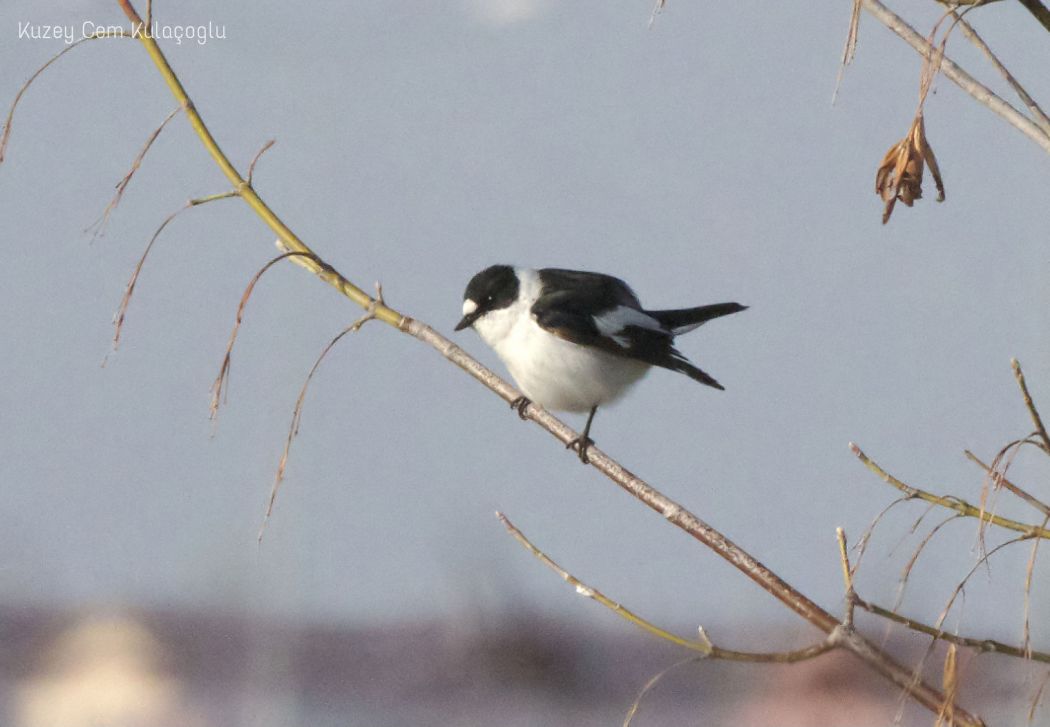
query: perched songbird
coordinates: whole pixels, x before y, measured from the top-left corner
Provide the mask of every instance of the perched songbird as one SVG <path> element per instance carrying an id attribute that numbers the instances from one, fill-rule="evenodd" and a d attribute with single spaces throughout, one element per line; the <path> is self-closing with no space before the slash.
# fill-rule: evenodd
<path id="1" fill-rule="evenodd" d="M 738 303 L 723 303 L 678 310 L 644 310 L 628 284 L 610 275 L 550 268 L 537 270 L 495 264 L 475 275 L 467 286 L 457 331 L 472 326 L 503 360 L 524 396 L 514 402 L 521 416 L 530 400 L 550 409 L 589 414 L 582 436 L 567 446 L 577 448 L 581 460 L 586 463 L 591 424 L 598 407 L 615 401 L 653 366 L 678 371 L 699 382 L 718 389 L 724 389 L 715 379 L 691 363 L 673 346 L 674 336 L 693 330 L 709 320 L 747 309 Z"/>

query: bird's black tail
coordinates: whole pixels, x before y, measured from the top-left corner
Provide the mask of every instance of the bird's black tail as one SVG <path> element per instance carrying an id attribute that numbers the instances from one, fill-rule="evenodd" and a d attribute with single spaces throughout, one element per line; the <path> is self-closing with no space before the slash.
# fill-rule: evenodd
<path id="1" fill-rule="evenodd" d="M 658 321 L 675 335 L 690 331 L 712 319 L 746 310 L 748 307 L 734 302 L 707 305 L 693 308 L 685 309 L 654 311 L 646 311 L 647 314 Z"/>
<path id="2" fill-rule="evenodd" d="M 724 390 L 724 387 L 716 380 L 708 374 L 688 361 L 679 353 L 675 351 L 676 354 L 666 367 L 672 370 L 685 374 L 694 380 L 720 390 Z"/>

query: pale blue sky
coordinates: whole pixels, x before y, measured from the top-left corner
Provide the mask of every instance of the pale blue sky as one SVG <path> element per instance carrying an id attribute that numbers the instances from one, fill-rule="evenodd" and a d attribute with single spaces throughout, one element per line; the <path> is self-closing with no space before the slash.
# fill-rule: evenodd
<path id="1" fill-rule="evenodd" d="M 672 3 L 649 29 L 650 3 L 324 3 L 306 12 L 289 3 L 155 3 L 158 19 L 173 24 L 222 23 L 227 39 L 164 48 L 220 143 L 242 167 L 266 139 L 278 139 L 256 171 L 256 187 L 305 241 L 363 288 L 380 279 L 392 305 L 450 334 L 468 277 L 493 262 L 592 269 L 620 275 L 654 308 L 737 300 L 752 308 L 681 339 L 679 347 L 727 386 L 719 393 L 664 371 L 653 372 L 623 403 L 598 415 L 595 434 L 602 448 L 723 531 L 826 607 L 838 609 L 841 587 L 833 536 L 839 524 L 855 536 L 894 496 L 847 451 L 850 439 L 910 483 L 977 499 L 981 476 L 960 450 L 987 455 L 1030 428 L 1008 365 L 1013 355 L 1025 364 L 1032 391 L 1050 413 L 1048 161 L 1040 149 L 942 79 L 927 104 L 926 126 L 946 179 L 948 201 L 901 208 L 884 228 L 872 178 L 885 149 L 906 132 L 916 100 L 919 57 L 867 16 L 835 108 L 830 102 L 850 4 Z M 611 623 L 508 539 L 491 513 L 502 509 L 543 548 L 583 579 L 659 622 L 688 624 L 791 617 L 739 574 L 626 496 L 425 346 L 376 324 L 336 349 L 315 378 L 276 512 L 260 548 L 255 539 L 299 385 L 322 345 L 360 312 L 291 264 L 273 271 L 257 286 L 235 351 L 228 405 L 212 438 L 207 398 L 244 284 L 273 253 L 272 234 L 237 200 L 194 210 L 167 227 L 142 275 L 120 348 L 100 369 L 125 281 L 154 228 L 188 198 L 225 190 L 223 179 L 181 117 L 159 139 L 100 240 L 80 232 L 99 215 L 142 142 L 175 104 L 140 46 L 131 41 L 104 41 L 79 48 L 44 75 L 22 101 L 0 182 L 6 245 L 0 325 L 4 339 L 0 595 L 15 603 L 183 605 L 354 621 L 486 614 L 520 606 Z M 102 0 L 48 4 L 8 0 L 0 10 L 0 99 L 5 103 L 62 42 L 17 39 L 17 23 L 120 23 L 116 4 Z M 1015 2 L 981 11 L 977 25 L 1036 97 L 1050 103 L 1047 38 Z M 969 594 L 965 625 L 1010 639 L 1019 635 L 1024 553 L 1003 559 Z M 906 604 L 916 615 L 935 616 L 951 585 L 973 563 L 973 527 L 959 523 L 932 549 Z M 863 595 L 887 602 L 909 546 L 884 556 L 922 510 L 914 505 L 889 522 L 861 574 Z M 1000 88 L 959 36 L 948 52 Z M 496 358 L 468 331 L 456 340 L 502 373 Z M 1021 460 L 1018 479 L 1047 473 Z M 916 22 L 925 31 L 937 12 L 928 7 Z"/>

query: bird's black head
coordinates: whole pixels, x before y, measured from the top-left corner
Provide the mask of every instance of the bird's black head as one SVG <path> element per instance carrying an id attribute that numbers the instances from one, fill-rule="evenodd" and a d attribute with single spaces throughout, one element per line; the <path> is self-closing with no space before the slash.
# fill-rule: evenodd
<path id="1" fill-rule="evenodd" d="M 464 293 L 463 316 L 454 329 L 458 331 L 473 325 L 475 321 L 489 312 L 510 306 L 517 298 L 519 291 L 519 281 L 514 269 L 507 265 L 494 265 L 476 274 L 469 283 Z"/>

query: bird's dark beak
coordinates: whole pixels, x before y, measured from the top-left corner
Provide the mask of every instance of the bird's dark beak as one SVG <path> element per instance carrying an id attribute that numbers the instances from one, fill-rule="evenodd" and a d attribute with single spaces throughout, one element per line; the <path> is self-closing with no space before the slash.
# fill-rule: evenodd
<path id="1" fill-rule="evenodd" d="M 478 311 L 470 314 L 464 315 L 455 327 L 454 331 L 460 331 L 468 327 L 472 326 L 475 321 L 479 317 L 480 313 Z"/>

